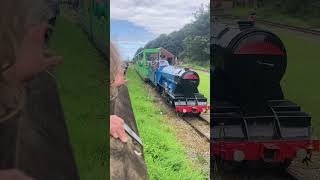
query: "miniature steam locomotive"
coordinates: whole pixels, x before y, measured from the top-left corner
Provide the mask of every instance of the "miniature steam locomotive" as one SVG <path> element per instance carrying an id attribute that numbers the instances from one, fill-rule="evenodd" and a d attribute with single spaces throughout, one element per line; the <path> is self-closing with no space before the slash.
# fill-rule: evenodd
<path id="1" fill-rule="evenodd" d="M 199 114 L 207 110 L 207 99 L 203 95 L 199 93 L 198 88 L 200 80 L 199 76 L 197 73 L 186 68 L 181 68 L 170 65 L 167 59 L 161 59 L 161 48 L 157 48 L 153 49 L 145 49 L 136 55 L 134 59 L 135 64 L 135 68 L 139 75 L 144 79 L 151 82 L 159 91 L 162 96 L 175 108 L 176 112 L 183 113 L 188 113 Z"/>
<path id="2" fill-rule="evenodd" d="M 287 168 L 293 159 L 297 157 L 304 160 L 308 160 L 311 152 L 316 149 L 319 150 L 319 141 L 312 140 L 311 135 L 311 117 L 300 109 L 299 105 L 285 99 L 284 95 L 281 88 L 280 82 L 286 70 L 287 62 L 286 48 L 278 36 L 271 32 L 254 27 L 253 22 L 247 21 L 239 22 L 239 26 L 231 26 L 218 23 L 214 23 L 212 29 L 210 51 L 211 49 L 211 84 L 212 88 L 211 95 L 211 157 L 220 170 L 229 170 L 238 167 L 263 165 L 274 165 Z"/>

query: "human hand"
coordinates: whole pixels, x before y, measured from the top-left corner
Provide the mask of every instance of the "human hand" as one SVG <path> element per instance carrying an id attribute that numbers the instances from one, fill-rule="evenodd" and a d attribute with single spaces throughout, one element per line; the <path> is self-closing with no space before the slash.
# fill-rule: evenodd
<path id="1" fill-rule="evenodd" d="M 31 78 L 41 72 L 45 70 L 50 66 L 55 65 L 62 63 L 62 57 L 54 56 L 46 56 L 44 50 L 45 39 L 45 35 L 49 27 L 48 24 L 41 24 L 31 28 L 25 35 L 21 44 L 17 50 L 16 57 L 16 62 L 8 70 L 3 73 L 4 77 L 8 82 L 13 81 L 18 82 L 30 79 Z"/>
<path id="2" fill-rule="evenodd" d="M 122 119 L 119 117 L 115 115 L 111 115 L 110 118 L 110 135 L 115 138 L 119 138 L 122 142 L 127 142 L 128 138 L 127 139 L 127 135 L 124 129 L 124 123 L 123 119 Z"/>
<path id="3" fill-rule="evenodd" d="M 33 178 L 28 177 L 19 171 L 15 169 L 9 169 L 7 170 L 0 170 L 0 179 L 3 180 L 33 180 Z"/>
<path id="4" fill-rule="evenodd" d="M 120 87 L 122 85 L 127 83 L 129 81 L 125 79 L 125 72 L 124 74 L 125 70 L 123 69 L 119 71 L 116 76 L 114 82 L 111 83 L 111 87 L 116 88 Z"/>

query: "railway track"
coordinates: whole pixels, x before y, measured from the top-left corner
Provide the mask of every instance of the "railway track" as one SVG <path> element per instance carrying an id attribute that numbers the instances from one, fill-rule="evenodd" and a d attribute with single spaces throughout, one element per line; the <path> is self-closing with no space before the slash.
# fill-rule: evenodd
<path id="1" fill-rule="evenodd" d="M 286 171 L 290 177 L 294 180 L 307 180 L 305 179 L 299 175 L 299 174 L 292 170 L 287 169 L 289 170 Z"/>
<path id="2" fill-rule="evenodd" d="M 289 25 L 280 23 L 273 22 L 266 20 L 257 19 L 256 22 L 257 23 L 267 26 L 270 26 L 283 29 L 290 30 L 298 32 L 307 33 L 305 34 L 310 34 L 318 36 L 320 36 L 320 30 L 317 30 L 300 27 L 294 26 Z M 217 14 L 216 17 L 224 18 L 228 19 L 239 20 L 244 18 L 235 17 L 231 15 L 225 14 Z"/>
<path id="3" fill-rule="evenodd" d="M 299 32 L 301 32 L 314 35 L 320 36 L 320 30 L 316 30 L 305 28 L 293 26 L 279 23 L 277 23 L 265 20 L 258 20 L 255 22 L 262 24 L 271 26 L 280 28 L 285 29 L 291 30 Z"/>
<path id="4" fill-rule="evenodd" d="M 208 120 L 202 116 L 195 117 L 189 116 L 185 116 L 179 115 L 177 116 L 189 125 L 201 136 L 206 139 L 206 141 L 210 142 L 210 124 L 209 120 Z"/>

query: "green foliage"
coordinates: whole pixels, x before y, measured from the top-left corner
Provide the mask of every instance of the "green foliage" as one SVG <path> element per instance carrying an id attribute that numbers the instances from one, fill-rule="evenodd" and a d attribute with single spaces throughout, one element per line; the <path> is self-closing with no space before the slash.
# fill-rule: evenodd
<path id="1" fill-rule="evenodd" d="M 180 65 L 178 65 L 182 67 L 191 68 L 197 70 L 209 72 L 210 68 L 210 64 L 204 65 L 205 66 L 200 66 L 195 64 L 191 64 L 185 63 Z"/>
<path id="2" fill-rule="evenodd" d="M 63 17 L 59 17 L 53 35 L 50 47 L 59 55 L 64 56 L 64 63 L 56 67 L 55 76 L 57 80 L 60 95 L 67 123 L 72 147 L 81 179 L 86 180 L 105 180 L 108 176 L 108 154 L 109 149 L 107 141 L 109 140 L 107 119 L 97 119 L 98 116 L 104 116 L 108 109 L 106 101 L 108 100 L 107 94 L 109 89 L 101 83 L 108 78 L 107 73 L 108 69 L 104 59 L 88 40 L 87 36 L 83 32 L 80 28 Z"/>
<path id="3" fill-rule="evenodd" d="M 320 12 L 320 4 L 318 0 L 303 0 L 305 1 L 298 0 L 270 0 L 265 2 L 267 6 L 271 7 L 272 8 L 280 10 L 282 13 L 295 16 L 318 16 L 319 18 Z"/>
<path id="4" fill-rule="evenodd" d="M 185 38 L 183 41 L 184 53 L 184 57 L 188 58 L 189 59 L 193 62 L 196 62 L 198 59 L 199 64 L 205 64 L 210 57 L 209 43 L 210 43 L 208 38 L 204 36 L 192 36 Z"/>
<path id="5" fill-rule="evenodd" d="M 247 17 L 249 13 L 253 11 L 257 12 L 258 18 L 263 19 L 269 20 L 275 22 L 282 23 L 295 26 L 299 26 L 309 28 L 320 28 L 320 20 L 319 22 L 320 14 L 320 1 L 316 0 L 307 0 L 303 1 L 297 0 L 265 0 L 264 2 L 265 6 L 261 8 L 252 8 L 248 7 L 234 8 L 232 14 L 236 16 Z"/>
<path id="6" fill-rule="evenodd" d="M 190 62 L 191 61 L 197 64 L 209 64 L 210 58 L 209 48 L 210 34 L 210 16 L 209 11 L 206 7 L 201 7 L 194 15 L 195 21 L 191 23 L 186 25 L 182 29 L 173 32 L 169 34 L 161 34 L 160 36 L 146 44 L 145 48 L 155 48 L 162 47 L 168 50 L 173 53 L 173 54 Z"/>
<path id="7" fill-rule="evenodd" d="M 197 180 L 206 179 L 205 173 L 194 168 L 184 149 L 177 139 L 174 133 L 174 129 L 167 124 L 166 117 L 163 113 L 163 109 L 162 109 L 154 103 L 153 97 L 149 96 L 149 92 L 144 83 L 133 69 L 129 67 L 127 75 L 129 79 L 128 87 L 131 100 L 140 135 L 144 144 L 144 154 L 149 175 L 151 180 L 175 180 L 184 179 Z"/>

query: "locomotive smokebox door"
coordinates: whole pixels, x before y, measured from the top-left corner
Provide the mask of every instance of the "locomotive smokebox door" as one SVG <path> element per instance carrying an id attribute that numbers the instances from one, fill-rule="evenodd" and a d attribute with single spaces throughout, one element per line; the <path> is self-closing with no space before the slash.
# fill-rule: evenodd
<path id="1" fill-rule="evenodd" d="M 220 25 L 214 26 L 212 31 L 213 35 L 212 38 L 211 51 L 212 55 L 211 59 L 213 72 L 213 99 L 217 99 L 232 100 L 241 104 L 257 104 L 266 100 L 275 99 L 283 99 L 283 94 L 280 85 L 280 81 L 285 73 L 287 62 L 287 57 L 285 47 L 279 38 L 274 34 L 268 31 L 258 29 L 254 27 L 252 22 L 246 21 L 248 22 L 239 22 L 239 27 L 236 26 L 231 28 L 224 25 Z"/>

